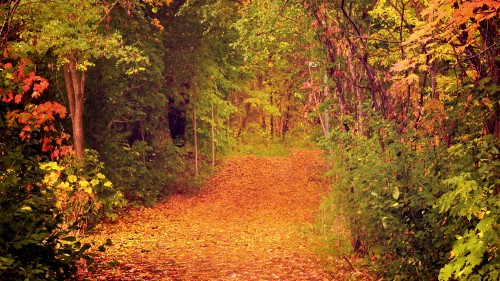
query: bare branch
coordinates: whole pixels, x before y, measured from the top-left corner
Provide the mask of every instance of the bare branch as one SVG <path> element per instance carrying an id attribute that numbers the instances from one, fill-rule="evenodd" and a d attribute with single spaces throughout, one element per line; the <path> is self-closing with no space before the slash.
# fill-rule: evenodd
<path id="1" fill-rule="evenodd" d="M 121 0 L 116 0 L 111 6 L 106 13 L 97 23 L 97 25 L 99 25 L 108 17 L 110 13 L 113 9 L 119 2 Z"/>
<path id="2" fill-rule="evenodd" d="M 361 33 L 357 26 L 352 19 L 347 13 L 344 6 L 345 4 L 345 0 L 342 0 L 341 3 L 341 10 L 344 16 L 345 17 L 346 17 L 355 30 L 359 37 L 361 41 L 364 46 L 365 47 L 366 47 L 366 43 L 361 39 L 364 38 Z"/>

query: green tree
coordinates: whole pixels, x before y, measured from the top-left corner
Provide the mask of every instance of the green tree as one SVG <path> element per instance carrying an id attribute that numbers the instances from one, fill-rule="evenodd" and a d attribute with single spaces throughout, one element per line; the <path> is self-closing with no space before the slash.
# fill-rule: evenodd
<path id="1" fill-rule="evenodd" d="M 115 56 L 120 58 L 119 63 L 132 63 L 132 67 L 128 69 L 128 73 L 134 73 L 141 69 L 148 63 L 147 58 L 141 55 L 137 49 L 123 45 L 121 36 L 117 33 L 102 34 L 100 27 L 108 18 L 110 12 L 118 2 L 96 1 L 67 1 L 63 3 L 50 2 L 40 5 L 37 1 L 20 4 L 11 18 L 12 23 L 23 27 L 18 31 L 16 43 L 12 47 L 18 52 L 28 54 L 49 55 L 55 58 L 55 63 L 63 69 L 67 98 L 71 119 L 75 155 L 82 158 L 84 154 L 84 130 L 83 126 L 84 114 L 84 94 L 86 73 L 89 66 L 93 66 L 95 58 Z"/>
<path id="2" fill-rule="evenodd" d="M 244 69 L 251 77 L 244 88 L 232 97 L 234 102 L 240 109 L 237 115 L 238 127 L 237 137 L 241 137 L 242 133 L 249 122 L 257 123 L 264 136 L 275 137 L 284 140 L 287 133 L 301 118 L 299 113 L 308 100 L 313 100 L 319 95 L 323 96 L 323 81 L 319 68 L 310 73 L 309 65 L 313 63 L 319 66 L 325 58 L 318 50 L 319 45 L 315 42 L 315 32 L 309 28 L 310 20 L 304 12 L 300 4 L 286 1 L 253 1 L 243 5 L 239 12 L 241 17 L 234 25 L 241 35 L 234 45 L 241 52 L 245 59 Z M 319 103 L 311 104 L 311 111 L 318 109 Z M 321 123 L 324 119 L 320 117 Z"/>

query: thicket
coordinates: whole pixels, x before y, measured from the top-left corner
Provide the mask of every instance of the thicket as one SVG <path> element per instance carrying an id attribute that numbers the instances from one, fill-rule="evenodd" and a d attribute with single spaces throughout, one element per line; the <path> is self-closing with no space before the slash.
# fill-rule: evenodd
<path id="1" fill-rule="evenodd" d="M 324 203 L 325 211 L 339 207 L 351 232 L 354 251 L 374 259 L 379 273 L 388 279 L 497 279 L 499 274 L 499 140 L 500 128 L 499 3 L 494 1 L 305 0 L 205 1 L 93 1 L 48 2 L 42 5 L 35 1 L 7 0 L 0 9 L 1 85 L 0 162 L 2 228 L 1 271 L 36 278 L 64 278 L 74 273 L 76 260 L 89 248 L 70 236 L 127 201 L 147 205 L 196 181 L 203 172 L 213 169 L 223 152 L 236 143 L 243 144 L 241 151 L 255 150 L 266 144 L 323 133 L 322 144 L 331 157 L 332 193 Z M 38 255 L 26 256 L 24 247 L 41 249 Z M 70 143 L 74 148 L 74 158 L 70 156 Z"/>
<path id="2" fill-rule="evenodd" d="M 325 204 L 339 207 L 352 236 L 351 245 L 355 253 L 376 258 L 374 270 L 389 278 L 397 280 L 418 280 L 439 278 L 445 280 L 452 277 L 470 279 L 493 280 L 498 279 L 498 222 L 499 208 L 498 199 L 499 161 L 498 140 L 490 136 L 475 139 L 467 144 L 457 144 L 450 147 L 436 146 L 427 140 L 406 142 L 396 141 L 385 143 L 380 140 L 391 136 L 374 135 L 371 139 L 347 132 L 331 133 L 325 147 L 334 155 L 331 160 L 334 164 L 330 174 L 334 180 L 333 189 Z"/>
<path id="3" fill-rule="evenodd" d="M 352 234 L 351 246 L 356 253 L 374 261 L 371 268 L 383 277 L 392 280 L 498 280 L 500 272 L 499 253 L 500 160 L 499 156 L 500 114 L 499 100 L 500 70 L 498 63 L 499 4 L 491 1 L 453 1 L 411 2 L 386 0 L 369 3 L 350 1 L 303 1 L 318 31 L 318 37 L 324 48 L 326 65 L 317 75 L 314 83 L 332 94 L 324 99 L 317 113 L 332 117 L 332 126 L 325 129 L 325 135 L 321 142 L 331 157 L 332 191 L 323 204 L 324 212 L 340 208 L 346 226 Z M 320 77 L 326 72 L 330 81 L 326 86 Z"/>
<path id="4" fill-rule="evenodd" d="M 64 280 L 75 277 L 82 262 L 91 267 L 94 258 L 87 252 L 93 244 L 83 242 L 77 234 L 89 229 L 102 215 L 111 215 L 115 207 L 123 201 L 102 172 L 102 164 L 94 153 L 89 152 L 82 160 L 69 156 L 72 147 L 67 146 L 68 136 L 56 129 L 56 122 L 65 116 L 67 110 L 60 104 L 46 99 L 45 92 L 49 85 L 48 81 L 34 73 L 35 67 L 29 60 L 7 49 L 0 62 L 0 233 L 0 280 Z"/>

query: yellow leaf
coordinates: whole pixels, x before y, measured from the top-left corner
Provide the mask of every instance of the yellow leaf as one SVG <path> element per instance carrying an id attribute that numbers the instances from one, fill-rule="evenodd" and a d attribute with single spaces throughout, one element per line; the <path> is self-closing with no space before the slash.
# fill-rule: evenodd
<path id="1" fill-rule="evenodd" d="M 407 70 L 416 66 L 415 62 L 411 62 L 410 60 L 406 59 L 403 60 L 398 62 L 393 65 L 390 70 L 392 72 L 399 72 Z"/>
<path id="2" fill-rule="evenodd" d="M 414 83 L 418 83 L 419 81 L 419 76 L 413 73 L 409 75 L 408 76 L 406 79 L 407 84 L 410 85 Z"/>
<path id="3" fill-rule="evenodd" d="M 50 161 L 52 162 L 43 163 L 45 164 L 40 164 L 40 167 L 41 169 L 49 171 L 50 170 L 55 170 L 60 171 L 64 169 L 65 168 L 60 167 L 56 162 Z"/>
<path id="4" fill-rule="evenodd" d="M 68 177 L 68 181 L 71 183 L 75 183 L 77 181 L 77 177 L 74 175 L 69 175 Z"/>
<path id="5" fill-rule="evenodd" d="M 93 191 L 92 187 L 90 186 L 86 186 L 88 187 L 84 188 L 84 191 L 90 195 L 92 195 Z"/>
<path id="6" fill-rule="evenodd" d="M 23 211 L 32 211 L 32 208 L 29 206 L 24 206 L 20 209 Z"/>
<path id="7" fill-rule="evenodd" d="M 92 179 L 90 183 L 91 183 L 92 186 L 95 186 L 99 184 L 99 180 L 97 179 Z"/>
<path id="8" fill-rule="evenodd" d="M 59 188 L 62 189 L 69 189 L 70 185 L 69 186 L 69 182 L 62 182 L 61 184 L 60 182 Z"/>
<path id="9" fill-rule="evenodd" d="M 91 185 L 89 183 L 89 182 L 85 180 L 80 180 L 78 183 L 81 187 L 86 188 Z"/>
<path id="10" fill-rule="evenodd" d="M 108 181 L 103 185 L 106 187 L 111 187 L 112 186 L 112 182 Z"/>

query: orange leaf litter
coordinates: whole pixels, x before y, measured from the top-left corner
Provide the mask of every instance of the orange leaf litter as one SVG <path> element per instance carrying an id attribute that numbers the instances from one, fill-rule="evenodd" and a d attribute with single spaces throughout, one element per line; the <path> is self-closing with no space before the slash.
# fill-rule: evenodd
<path id="1" fill-rule="evenodd" d="M 200 193 L 194 196 L 176 195 L 152 208 L 136 209 L 116 223 L 104 225 L 92 238 L 101 243 L 110 237 L 114 244 L 98 257 L 101 262 L 116 260 L 119 264 L 113 267 L 99 269 L 94 273 L 85 273 L 85 278 L 92 280 L 343 280 L 352 275 L 346 263 L 341 259 L 331 261 L 330 270 L 325 270 L 325 261 L 318 258 L 311 249 L 312 241 L 311 234 L 322 196 L 328 192 L 328 182 L 321 176 L 324 169 L 324 158 L 319 151 L 294 150 L 286 157 L 233 156 L 226 159 L 219 172 L 208 181 Z"/>

